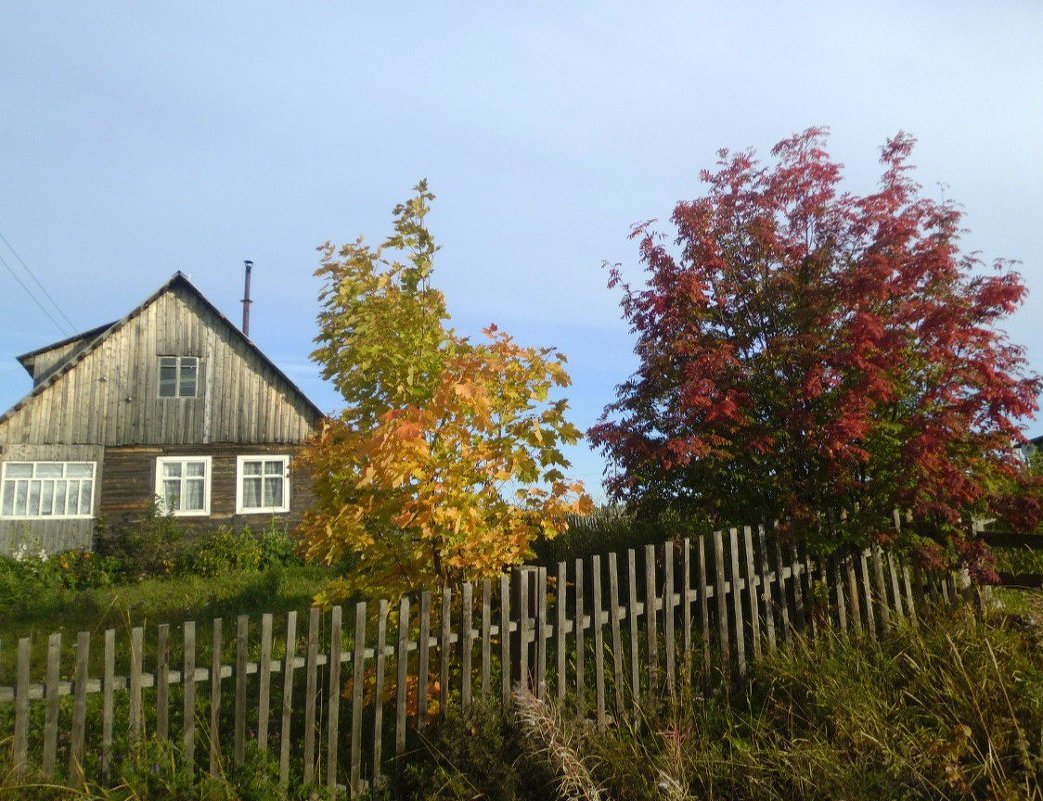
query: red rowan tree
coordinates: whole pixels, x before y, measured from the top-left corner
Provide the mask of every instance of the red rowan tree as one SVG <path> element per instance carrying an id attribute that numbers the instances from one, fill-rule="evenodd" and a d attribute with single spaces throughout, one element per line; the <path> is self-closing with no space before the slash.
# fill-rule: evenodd
<path id="1" fill-rule="evenodd" d="M 1025 485 L 1015 447 L 1023 438 L 1019 421 L 1035 412 L 1042 381 L 1027 371 L 1024 353 L 997 327 L 1022 301 L 1027 290 L 1008 262 L 997 259 L 989 272 L 978 255 L 960 251 L 961 214 L 954 202 L 925 198 L 909 175 L 913 138 L 901 133 L 882 147 L 883 174 L 877 191 L 864 197 L 841 190 L 841 167 L 828 156 L 824 129 L 811 129 L 780 142 L 773 150 L 774 164 L 763 165 L 752 152 L 720 152 L 716 170 L 701 173 L 707 194 L 675 206 L 673 247 L 651 221 L 634 227 L 648 282 L 639 288 L 623 284 L 622 311 L 637 339 L 638 366 L 588 435 L 619 468 L 607 483 L 611 496 L 652 513 L 668 509 L 726 522 L 778 521 L 783 528 L 847 547 L 892 534 L 895 508 L 913 520 L 904 530 L 948 542 L 972 517 L 1014 513 L 1016 525 L 1029 526 L 1040 505 L 1025 502 Z M 618 265 L 611 273 L 610 287 L 623 282 Z"/>

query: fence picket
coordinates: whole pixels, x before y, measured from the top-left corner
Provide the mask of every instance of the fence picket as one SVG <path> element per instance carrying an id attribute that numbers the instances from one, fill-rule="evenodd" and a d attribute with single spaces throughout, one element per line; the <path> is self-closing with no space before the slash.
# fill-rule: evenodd
<path id="1" fill-rule="evenodd" d="M 785 572 L 786 568 L 783 561 L 781 543 L 777 531 L 774 534 L 774 546 L 773 550 L 775 574 L 778 597 L 778 604 L 777 608 L 781 616 L 780 641 L 787 642 L 793 637 L 793 627 L 791 623 L 789 597 L 787 589 Z"/>
<path id="2" fill-rule="evenodd" d="M 737 673 L 741 678 L 746 672 L 745 637 L 742 594 L 740 568 L 738 531 L 732 527 L 729 532 L 729 544 L 731 572 L 731 586 L 733 614 L 735 631 L 735 652 Z"/>
<path id="3" fill-rule="evenodd" d="M 547 650 L 549 633 L 547 615 L 547 569 L 541 566 L 537 573 L 537 615 L 536 690 L 538 699 L 546 698 L 547 682 Z"/>
<path id="4" fill-rule="evenodd" d="M 130 743 L 134 745 L 141 741 L 143 729 L 142 695 L 143 628 L 139 627 L 134 627 L 131 634 L 130 672 L 129 725 Z"/>
<path id="5" fill-rule="evenodd" d="M 374 707 L 373 748 L 372 752 L 373 762 L 373 778 L 374 788 L 378 787 L 382 779 L 381 768 L 382 764 L 384 685 L 385 681 L 387 637 L 387 623 L 389 607 L 387 600 L 381 599 L 378 606 L 377 627 L 376 671 L 374 689 Z"/>
<path id="6" fill-rule="evenodd" d="M 42 771 L 47 776 L 54 775 L 57 745 L 59 700 L 58 687 L 60 673 L 61 633 L 54 633 L 49 636 L 48 640 L 45 691 L 45 702 L 46 700 L 42 762 Z"/>
<path id="7" fill-rule="evenodd" d="M 675 623 L 675 610 L 674 552 L 672 540 L 668 540 L 663 544 L 664 554 L 663 600 L 663 624 L 664 640 L 665 680 L 668 693 L 673 694 L 675 687 L 676 656 Z"/>
<path id="8" fill-rule="evenodd" d="M 442 589 L 441 623 L 441 634 L 439 650 L 439 717 L 444 718 L 448 710 L 449 701 L 450 665 L 453 654 L 453 650 L 451 642 L 452 626 L 452 589 L 446 584 Z"/>
<path id="9" fill-rule="evenodd" d="M 500 599 L 499 630 L 501 657 L 501 691 L 502 701 L 505 706 L 510 703 L 511 694 L 510 645 L 510 593 L 509 578 L 507 574 L 500 574 Z"/>
<path id="10" fill-rule="evenodd" d="M 755 568 L 755 558 L 752 531 L 751 527 L 745 526 L 743 530 L 743 538 L 745 554 L 745 576 L 748 604 L 750 612 L 749 617 L 751 625 L 751 636 L 754 659 L 760 659 L 762 651 L 761 644 L 760 614 L 757 591 L 757 574 Z"/>
<path id="11" fill-rule="evenodd" d="M 614 693 L 617 717 L 622 718 L 624 711 L 624 700 L 623 696 L 625 683 L 623 672 L 623 651 L 620 622 L 617 554 L 612 552 L 608 554 L 609 564 L 609 601 L 610 629 L 612 641 Z"/>
<path id="12" fill-rule="evenodd" d="M 637 720 L 640 713 L 639 703 L 640 697 L 640 678 L 639 627 L 637 589 L 636 551 L 631 547 L 627 552 L 628 560 L 628 605 L 630 649 L 630 690 L 633 701 L 635 717 Z"/>
<path id="13" fill-rule="evenodd" d="M 195 771 L 195 667 L 196 634 L 194 621 L 186 621 L 183 625 L 183 710 L 182 753 L 186 768 L 190 771 Z"/>
<path id="14" fill-rule="evenodd" d="M 881 621 L 881 625 L 884 632 L 891 629 L 891 615 L 887 595 L 880 549 L 878 545 L 874 545 L 871 549 L 871 558 L 873 569 L 874 588 Z"/>
<path id="15" fill-rule="evenodd" d="M 863 633 L 862 615 L 858 582 L 854 557 L 850 555 L 844 557 L 844 567 L 847 579 L 850 607 L 850 615 L 851 627 L 855 634 L 860 637 Z"/>
<path id="16" fill-rule="evenodd" d="M 410 614 L 410 599 L 404 594 L 399 601 L 399 620 L 398 643 L 396 657 L 397 685 L 395 742 L 396 774 L 400 774 L 405 751 L 406 739 L 408 688 L 409 638 Z"/>
<path id="17" fill-rule="evenodd" d="M 691 544 L 689 538 L 684 538 L 682 542 L 682 604 L 683 608 L 682 633 L 683 664 L 686 678 L 690 679 L 692 671 L 692 606 L 691 567 Z"/>
<path id="18" fill-rule="evenodd" d="M 462 587 L 462 616 L 460 640 L 461 644 L 461 706 L 464 713 L 469 710 L 471 702 L 472 638 L 473 590 L 471 583 L 465 582 Z"/>
<path id="19" fill-rule="evenodd" d="M 69 775 L 75 788 L 83 787 L 85 779 L 83 768 L 83 758 L 85 741 L 86 701 L 88 678 L 90 632 L 79 632 L 77 639 L 75 669 L 73 683 L 74 702 L 70 746 L 70 764 Z"/>
<path id="20" fill-rule="evenodd" d="M 761 587 L 761 602 L 764 613 L 765 630 L 768 653 L 774 652 L 777 646 L 775 623 L 775 606 L 772 595 L 772 587 L 773 583 L 770 570 L 765 530 L 764 525 L 759 525 L 757 532 L 757 543 L 760 549 Z"/>
<path id="21" fill-rule="evenodd" d="M 715 602 L 718 631 L 718 639 L 721 657 L 721 674 L 727 679 L 731 669 L 729 636 L 728 629 L 728 613 L 726 600 L 723 537 L 721 531 L 713 531 L 715 579 Z M 735 591 L 734 582 L 732 590 Z"/>
<path id="22" fill-rule="evenodd" d="M 160 624 L 157 631 L 156 675 L 155 679 L 156 695 L 156 737 L 163 740 L 169 739 L 169 687 L 170 683 L 169 668 L 169 624 Z"/>
<path id="23" fill-rule="evenodd" d="M 115 629 L 107 629 L 104 633 L 102 697 L 102 770 L 107 778 L 112 767 L 114 706 L 113 705 L 115 646 Z"/>
<path id="24" fill-rule="evenodd" d="M 209 738 L 209 752 L 210 758 L 209 771 L 212 776 L 219 776 L 220 766 L 220 722 L 221 690 L 222 679 L 221 672 L 221 658 L 223 634 L 223 618 L 214 618 L 212 626 L 211 667 L 209 676 L 210 686 L 210 715 Z"/>
<path id="25" fill-rule="evenodd" d="M 656 555 L 654 545 L 648 544 L 645 548 L 645 601 L 644 612 L 646 619 L 646 639 L 649 681 L 650 688 L 654 688 L 657 680 L 658 650 L 657 625 Z"/>
<path id="26" fill-rule="evenodd" d="M 362 757 L 362 727 L 365 673 L 366 616 L 368 607 L 364 600 L 356 604 L 354 636 L 352 706 L 350 755 L 350 793 L 352 798 L 359 796 L 362 789 L 361 779 Z"/>
<path id="27" fill-rule="evenodd" d="M 261 627 L 261 648 L 260 652 L 259 677 L 258 721 L 257 736 L 258 747 L 263 754 L 267 754 L 268 746 L 269 720 L 270 712 L 270 694 L 272 647 L 273 618 L 270 613 L 266 613 L 262 616 Z"/>
<path id="28" fill-rule="evenodd" d="M 481 633 L 481 696 L 483 701 L 487 700 L 491 691 L 491 580 L 485 577 L 482 582 Z"/>
<path id="29" fill-rule="evenodd" d="M 285 647 L 285 654 L 283 662 L 283 691 L 281 713 L 280 748 L 280 783 L 284 788 L 288 786 L 289 780 L 289 766 L 291 747 L 291 729 L 293 705 L 293 688 L 296 656 L 297 624 L 297 611 L 292 611 L 287 614 L 287 621 Z"/>
<path id="30" fill-rule="evenodd" d="M 567 623 L 567 563 L 561 560 L 557 565 L 556 600 L 555 650 L 556 658 L 556 676 L 557 698 L 559 702 L 564 701 L 567 693 L 566 662 L 566 635 L 565 631 Z"/>
<path id="31" fill-rule="evenodd" d="M 516 642 L 518 646 L 518 670 L 517 679 L 522 689 L 526 692 L 531 692 L 530 657 L 530 646 L 529 583 L 527 571 L 518 568 L 513 571 L 515 582 L 515 588 L 518 617 Z"/>
<path id="32" fill-rule="evenodd" d="M 604 646 L 601 563 L 599 555 L 593 555 L 592 560 L 592 590 L 593 594 L 591 611 L 594 629 L 595 690 L 596 696 L 596 720 L 599 728 L 604 728 L 607 724 L 605 693 Z"/>
<path id="33" fill-rule="evenodd" d="M 237 618 L 236 647 L 235 685 L 235 694 L 233 758 L 235 766 L 241 766 L 245 758 L 246 721 L 247 711 L 247 671 L 249 640 L 249 616 L 240 614 Z"/>
<path id="34" fill-rule="evenodd" d="M 791 575 L 791 583 L 794 599 L 794 623 L 797 630 L 802 631 L 808 626 L 808 622 L 804 600 L 804 584 L 807 578 L 801 566 L 797 549 L 795 545 L 790 545 L 788 549 Z"/>
<path id="35" fill-rule="evenodd" d="M 30 638 L 20 638 L 18 641 L 17 656 L 15 700 L 15 726 L 13 744 L 13 766 L 15 773 L 19 775 L 24 773 L 27 767 L 28 759 L 28 721 L 30 673 Z"/>
<path id="36" fill-rule="evenodd" d="M 328 667 L 327 736 L 326 787 L 334 788 L 337 786 L 339 739 L 339 709 L 341 693 L 341 668 L 343 644 L 343 608 L 339 605 L 334 605 L 330 612 L 330 640 L 328 656 Z"/>
<path id="37" fill-rule="evenodd" d="M 583 559 L 576 559 L 575 564 L 575 639 L 576 703 L 577 716 L 582 718 L 585 714 L 585 627 L 583 572 Z"/>
<path id="38" fill-rule="evenodd" d="M 871 639 L 876 639 L 877 633 L 868 562 L 866 551 L 862 551 L 859 557 L 861 572 L 860 581 L 861 579 L 862 599 L 866 620 L 866 631 Z"/>
<path id="39" fill-rule="evenodd" d="M 894 614 L 898 621 L 903 621 L 905 617 L 901 593 L 895 563 L 895 559 L 891 553 L 887 552 L 884 556 L 887 562 L 887 572 L 890 584 L 892 594 Z"/>
<path id="40" fill-rule="evenodd" d="M 837 613 L 838 631 L 846 636 L 848 629 L 845 601 L 844 585 L 841 564 L 836 554 L 832 554 L 828 562 L 829 580 L 834 589 L 835 603 Z"/>
<path id="41" fill-rule="evenodd" d="M 901 568 L 906 600 L 906 606 L 911 624 L 915 627 L 917 623 L 916 603 L 914 599 L 914 593 L 911 584 L 911 572 L 909 566 L 902 561 Z"/>
<path id="42" fill-rule="evenodd" d="M 430 663 L 430 630 L 431 592 L 426 590 L 421 593 L 421 603 L 419 629 L 418 660 L 417 705 L 416 730 L 422 733 L 428 721 L 428 690 Z"/>
<path id="43" fill-rule="evenodd" d="M 710 626 L 706 561 L 706 535 L 700 535 L 697 540 L 697 563 L 698 597 L 699 601 L 703 660 L 703 684 L 709 683 L 712 669 L 710 646 Z"/>

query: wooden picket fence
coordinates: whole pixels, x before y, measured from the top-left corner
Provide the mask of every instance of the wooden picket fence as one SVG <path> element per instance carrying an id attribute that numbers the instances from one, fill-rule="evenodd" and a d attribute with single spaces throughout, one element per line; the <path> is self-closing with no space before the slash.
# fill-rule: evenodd
<path id="1" fill-rule="evenodd" d="M 100 661 L 90 632 L 78 634 L 73 666 L 61 664 L 61 634 L 49 637 L 46 665 L 31 665 L 29 638 L 18 641 L 15 684 L 0 691 L 0 743 L 7 741 L 14 771 L 35 771 L 72 785 L 108 777 L 128 750 L 147 736 L 173 741 L 185 765 L 214 772 L 244 761 L 249 746 L 276 758 L 281 781 L 343 787 L 353 796 L 394 776 L 428 726 L 454 708 L 466 712 L 474 703 L 509 703 L 512 690 L 521 683 L 539 697 L 556 697 L 566 708 L 600 726 L 637 711 L 643 693 L 673 693 L 683 681 L 705 686 L 742 677 L 750 661 L 798 636 L 816 637 L 827 627 L 873 640 L 904 620 L 916 624 L 918 606 L 932 598 L 947 602 L 958 594 L 954 576 L 925 576 L 881 549 L 817 560 L 794 548 L 783 548 L 760 529 L 747 528 L 557 564 L 556 569 L 518 568 L 511 574 L 412 598 L 356 604 L 351 628 L 345 630 L 342 607 L 308 609 L 306 633 L 297 613 L 238 617 L 233 638 L 225 638 L 224 621 L 217 618 L 199 639 L 195 622 L 103 632 Z M 43 667 L 43 681 L 32 681 L 34 668 Z M 116 674 L 117 660 L 126 665 L 126 675 Z"/>

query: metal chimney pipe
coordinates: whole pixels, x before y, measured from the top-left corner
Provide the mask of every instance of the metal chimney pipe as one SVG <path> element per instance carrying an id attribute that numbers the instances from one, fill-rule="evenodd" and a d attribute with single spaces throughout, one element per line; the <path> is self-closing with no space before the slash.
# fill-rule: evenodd
<path id="1" fill-rule="evenodd" d="M 249 326 L 250 306 L 253 302 L 250 298 L 250 292 L 251 274 L 253 263 L 251 260 L 244 260 L 245 270 L 244 296 L 242 300 L 243 307 L 242 326 L 242 331 L 244 335 L 249 336 Z"/>

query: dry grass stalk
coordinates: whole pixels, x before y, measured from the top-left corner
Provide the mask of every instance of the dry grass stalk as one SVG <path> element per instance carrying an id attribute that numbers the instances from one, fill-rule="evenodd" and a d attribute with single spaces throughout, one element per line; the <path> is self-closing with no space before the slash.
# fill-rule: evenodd
<path id="1" fill-rule="evenodd" d="M 590 771 L 570 741 L 569 737 L 560 721 L 545 701 L 518 687 L 513 694 L 515 712 L 528 737 L 533 753 L 547 760 L 552 767 L 557 780 L 558 797 L 563 801 L 609 801 L 595 781 Z"/>

